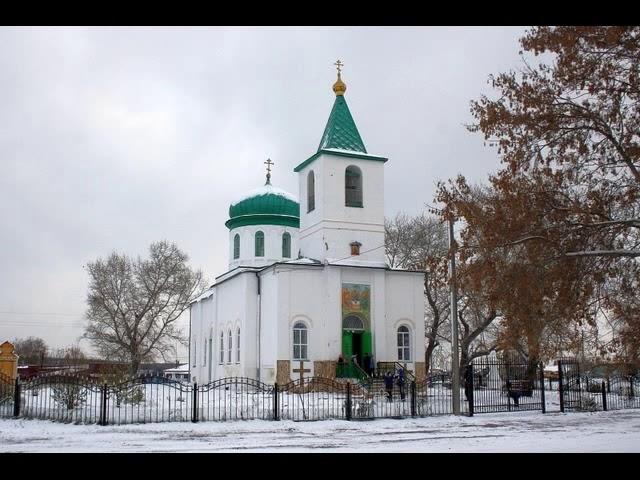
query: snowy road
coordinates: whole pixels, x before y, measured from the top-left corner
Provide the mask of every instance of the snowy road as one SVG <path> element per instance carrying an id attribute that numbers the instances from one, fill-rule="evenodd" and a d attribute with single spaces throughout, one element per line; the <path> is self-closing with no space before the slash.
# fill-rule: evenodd
<path id="1" fill-rule="evenodd" d="M 471 417 L 443 417 L 397 420 L 379 420 L 362 422 L 330 421 L 299 423 L 288 421 L 243 421 L 223 423 L 187 423 L 110 426 L 57 424 L 48 421 L 28 420 L 0 420 L 0 452 L 283 452 L 583 452 L 640 452 L 640 410 L 564 414 L 556 413 L 488 414 Z"/>

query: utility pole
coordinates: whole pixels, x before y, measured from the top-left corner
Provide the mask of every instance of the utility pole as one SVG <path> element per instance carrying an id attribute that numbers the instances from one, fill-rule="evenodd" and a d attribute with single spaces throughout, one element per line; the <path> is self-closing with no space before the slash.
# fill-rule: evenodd
<path id="1" fill-rule="evenodd" d="M 457 289 L 455 263 L 456 246 L 454 236 L 454 219 L 449 219 L 449 243 L 451 259 L 450 262 L 450 287 L 451 291 L 450 306 L 451 335 L 452 355 L 452 393 L 453 411 L 454 415 L 460 415 L 460 386 L 459 363 L 458 336 L 457 311 Z"/>

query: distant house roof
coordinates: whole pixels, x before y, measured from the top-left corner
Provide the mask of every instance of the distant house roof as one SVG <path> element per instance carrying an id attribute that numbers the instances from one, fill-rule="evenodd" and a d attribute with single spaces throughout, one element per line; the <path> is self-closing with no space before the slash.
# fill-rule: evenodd
<path id="1" fill-rule="evenodd" d="M 164 373 L 189 373 L 189 363 L 184 363 L 186 364 L 182 364 L 177 367 L 166 369 L 165 368 Z"/>

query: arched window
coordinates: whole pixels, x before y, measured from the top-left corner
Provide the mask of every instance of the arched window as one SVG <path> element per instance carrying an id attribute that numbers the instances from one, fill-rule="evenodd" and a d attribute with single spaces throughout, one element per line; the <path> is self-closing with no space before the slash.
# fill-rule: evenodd
<path id="1" fill-rule="evenodd" d="M 313 170 L 309 172 L 307 179 L 307 204 L 308 212 L 314 211 L 315 207 L 315 176 Z"/>
<path id="2" fill-rule="evenodd" d="M 219 363 L 222 364 L 224 363 L 224 332 L 220 332 L 220 356 Z"/>
<path id="3" fill-rule="evenodd" d="M 357 167 L 352 165 L 346 168 L 345 177 L 345 205 L 349 207 L 363 207 L 362 177 L 361 170 Z"/>
<path id="4" fill-rule="evenodd" d="M 258 231 L 255 235 L 255 256 L 258 257 L 263 257 L 264 255 L 264 234 L 262 231 Z"/>
<path id="5" fill-rule="evenodd" d="M 398 328 L 397 333 L 398 359 L 400 361 L 411 361 L 410 336 L 410 332 L 408 327 L 403 325 Z"/>
<path id="6" fill-rule="evenodd" d="M 308 343 L 307 328 L 304 323 L 300 322 L 296 322 L 293 328 L 293 360 L 307 360 L 308 354 Z"/>
<path id="7" fill-rule="evenodd" d="M 228 346 L 227 363 L 231 363 L 232 359 L 232 333 L 230 329 L 228 332 Z"/>
<path id="8" fill-rule="evenodd" d="M 240 329 L 238 326 L 237 330 L 236 341 L 236 363 L 240 363 Z"/>
<path id="9" fill-rule="evenodd" d="M 290 258 L 291 256 L 291 236 L 289 233 L 285 232 L 282 236 L 282 257 L 285 258 Z"/>
<path id="10" fill-rule="evenodd" d="M 344 318 L 343 323 L 343 329 L 354 330 L 364 330 L 364 326 L 363 322 L 361 318 L 355 315 L 351 315 Z"/>
<path id="11" fill-rule="evenodd" d="M 240 238 L 239 234 L 234 235 L 233 246 L 233 257 L 234 259 L 238 259 L 240 255 Z"/>

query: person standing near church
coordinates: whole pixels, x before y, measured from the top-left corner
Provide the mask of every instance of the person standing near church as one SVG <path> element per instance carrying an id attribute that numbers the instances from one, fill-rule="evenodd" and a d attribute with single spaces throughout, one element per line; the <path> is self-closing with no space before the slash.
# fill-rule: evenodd
<path id="1" fill-rule="evenodd" d="M 383 378 L 387 395 L 387 398 L 388 402 L 392 402 L 393 391 L 394 381 L 394 375 L 389 371 L 387 371 L 384 376 Z"/>
<path id="2" fill-rule="evenodd" d="M 363 358 L 363 368 L 367 374 L 367 375 L 371 376 L 371 372 L 370 363 L 371 357 L 369 354 L 365 354 Z"/>
<path id="3" fill-rule="evenodd" d="M 397 383 L 399 387 L 400 395 L 402 401 L 406 400 L 405 399 L 405 389 L 404 391 L 405 381 L 404 370 L 402 367 L 398 369 L 397 379 Z"/>

